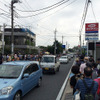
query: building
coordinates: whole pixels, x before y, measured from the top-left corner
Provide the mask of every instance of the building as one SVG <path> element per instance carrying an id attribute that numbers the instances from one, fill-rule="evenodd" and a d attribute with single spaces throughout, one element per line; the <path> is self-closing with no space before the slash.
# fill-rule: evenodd
<path id="1" fill-rule="evenodd" d="M 88 50 L 91 56 L 92 55 L 94 58 L 96 62 L 99 57 L 100 59 L 100 41 L 92 42 L 94 41 L 88 43 Z"/>
<path id="2" fill-rule="evenodd" d="M 33 53 L 34 48 L 35 50 L 36 40 L 36 36 L 33 32 L 26 28 L 14 28 L 13 37 L 14 35 L 14 53 L 22 53 L 20 54 L 29 53 Z M 11 35 L 12 29 L 10 28 L 5 28 L 4 31 L 5 32 L 4 35 L 5 47 L 4 45 L 5 51 L 5 53 L 9 53 L 7 52 L 11 53 Z"/>

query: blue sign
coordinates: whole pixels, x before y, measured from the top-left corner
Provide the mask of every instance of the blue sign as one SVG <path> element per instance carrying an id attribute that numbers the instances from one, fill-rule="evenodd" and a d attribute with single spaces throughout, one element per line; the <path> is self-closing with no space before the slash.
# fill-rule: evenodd
<path id="1" fill-rule="evenodd" d="M 63 46 L 61 47 L 65 49 L 66 46 L 65 45 L 61 45 Z"/>

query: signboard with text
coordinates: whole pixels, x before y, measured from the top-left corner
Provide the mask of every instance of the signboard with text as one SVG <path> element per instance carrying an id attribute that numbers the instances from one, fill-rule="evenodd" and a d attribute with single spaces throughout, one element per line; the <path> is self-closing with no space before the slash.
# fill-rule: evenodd
<path id="1" fill-rule="evenodd" d="M 62 45 L 62 48 L 65 49 L 65 45 Z"/>
<path id="2" fill-rule="evenodd" d="M 98 36 L 99 38 L 98 33 L 99 27 L 99 23 L 86 23 L 85 26 L 85 40 L 98 40 Z"/>

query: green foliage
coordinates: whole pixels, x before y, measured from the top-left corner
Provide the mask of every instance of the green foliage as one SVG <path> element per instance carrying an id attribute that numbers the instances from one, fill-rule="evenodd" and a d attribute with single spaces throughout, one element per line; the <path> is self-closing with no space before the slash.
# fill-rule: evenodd
<path id="1" fill-rule="evenodd" d="M 9 37 L 5 37 L 4 40 L 6 45 L 10 45 L 11 43 Z"/>
<path id="2" fill-rule="evenodd" d="M 69 48 L 68 51 L 70 52 L 74 52 L 74 49 Z"/>
<path id="3" fill-rule="evenodd" d="M 30 40 L 26 40 L 25 43 L 25 45 L 28 45 L 35 46 L 35 43 L 33 42 L 28 41 Z"/>
<path id="4" fill-rule="evenodd" d="M 38 50 L 36 49 L 32 49 L 31 52 L 33 54 L 38 54 Z"/>
<path id="5" fill-rule="evenodd" d="M 25 43 L 25 45 L 29 45 L 30 44 L 29 40 L 26 40 Z"/>
<path id="6" fill-rule="evenodd" d="M 54 54 L 54 47 L 52 46 L 47 46 L 47 51 L 51 53 L 49 54 Z"/>
<path id="7" fill-rule="evenodd" d="M 59 54 L 63 52 L 62 44 L 60 42 L 56 41 L 56 54 Z M 55 54 L 54 53 L 55 41 L 52 46 L 47 46 L 47 51 L 51 53 L 51 54 Z"/>
<path id="8" fill-rule="evenodd" d="M 4 50 L 5 54 L 11 54 L 11 48 L 10 47 L 6 48 L 5 46 Z"/>

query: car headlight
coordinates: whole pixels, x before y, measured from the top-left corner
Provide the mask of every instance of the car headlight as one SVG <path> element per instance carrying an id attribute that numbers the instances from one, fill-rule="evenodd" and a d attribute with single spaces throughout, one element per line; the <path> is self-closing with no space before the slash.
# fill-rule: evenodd
<path id="1" fill-rule="evenodd" d="M 11 86 L 3 88 L 0 90 L 0 95 L 6 95 L 10 94 L 13 88 L 14 87 Z"/>

